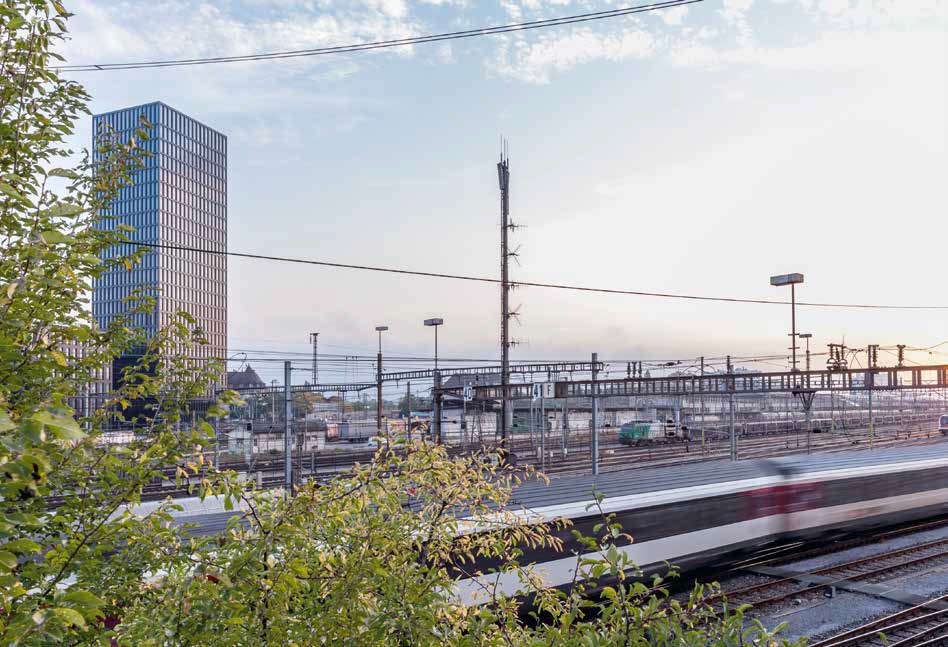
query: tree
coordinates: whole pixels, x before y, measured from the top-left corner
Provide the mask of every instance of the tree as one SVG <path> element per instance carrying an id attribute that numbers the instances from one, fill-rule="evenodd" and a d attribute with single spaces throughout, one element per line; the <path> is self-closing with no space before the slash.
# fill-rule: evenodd
<path id="1" fill-rule="evenodd" d="M 546 591 L 534 571 L 517 563 L 523 546 L 558 546 L 548 525 L 531 523 L 509 509 L 511 487 L 524 475 L 480 457 L 449 458 L 444 448 L 418 443 L 395 452 L 382 447 L 374 460 L 323 487 L 308 482 L 291 497 L 255 489 L 232 473 L 213 471 L 203 459 L 214 433 L 205 419 L 188 425 L 189 406 L 219 376 L 219 365 L 195 363 L 191 349 L 204 337 L 186 312 L 150 339 L 122 319 L 99 331 L 87 311 L 90 282 L 112 263 L 131 269 L 146 250 L 115 257 L 105 253 L 128 238 L 128 228 L 105 226 L 109 202 L 146 159 L 138 142 L 149 136 L 148 122 L 124 142 L 109 131 L 97 133 L 97 155 L 66 169 L 65 138 L 86 112 L 87 95 L 79 84 L 63 79 L 53 68 L 55 43 L 65 37 L 68 14 L 59 0 L 8 0 L 0 5 L 0 241 L 0 497 L 0 645 L 101 644 L 110 638 L 127 645 L 410 644 L 597 644 L 732 645 L 745 636 L 770 641 L 760 626 L 745 632 L 740 611 L 717 616 L 698 591 L 686 605 L 666 601 L 660 589 L 626 579 L 629 569 L 615 543 L 621 532 L 605 514 L 599 537 L 583 538 L 588 554 L 575 557 L 584 575 L 568 592 Z M 172 504 L 165 503 L 146 513 L 137 512 L 144 488 L 156 480 L 201 475 L 195 494 L 218 497 L 235 513 L 226 532 L 200 538 L 171 523 Z M 78 421 L 67 402 L 88 380 L 91 372 L 130 350 L 142 347 L 141 360 L 129 368 L 124 384 L 89 416 Z M 474 557 L 491 559 L 499 570 L 485 579 L 486 604 L 469 609 L 454 596 L 457 576 L 468 574 Z M 136 399 L 152 403 L 131 443 L 113 444 L 102 430 Z M 523 623 L 518 600 L 500 595 L 489 583 L 499 576 L 514 577 L 536 598 L 546 624 Z M 615 580 L 600 602 L 587 597 L 589 588 L 605 578 Z M 65 349 L 81 344 L 88 353 L 71 360 Z M 141 312 L 151 307 L 145 296 L 129 306 Z M 226 409 L 214 404 L 207 415 L 220 417 Z M 236 403 L 235 394 L 224 392 L 221 404 Z"/>
<path id="2" fill-rule="evenodd" d="M 168 328 L 149 340 L 122 319 L 103 331 L 95 328 L 88 309 L 89 284 L 111 264 L 131 268 L 141 258 L 141 251 L 103 261 L 111 246 L 127 240 L 128 228 L 103 225 L 102 212 L 145 160 L 138 142 L 147 136 L 147 121 L 129 141 L 120 141 L 110 132 L 98 133 L 96 164 L 85 154 L 78 164 L 67 166 L 73 153 L 63 143 L 86 112 L 87 94 L 79 84 L 63 79 L 49 67 L 60 59 L 51 49 L 65 34 L 68 14 L 60 2 L 30 1 L 0 3 L 0 227 L 0 460 L 0 498 L 0 644 L 38 644 L 77 639 L 100 630 L 100 618 L 118 613 L 117 604 L 138 588 L 152 564 L 135 549 L 139 537 L 158 530 L 168 511 L 140 519 L 127 511 L 148 483 L 169 473 L 198 469 L 210 427 L 205 423 L 176 433 L 191 398 L 205 393 L 217 367 L 196 365 L 187 358 L 191 347 L 202 342 L 191 318 L 182 312 Z M 140 364 L 129 367 L 127 383 L 85 419 L 78 421 L 66 402 L 87 384 L 93 371 L 134 348 L 144 348 Z M 101 431 L 107 421 L 118 419 L 131 402 L 145 399 L 153 402 L 149 421 L 134 442 L 121 446 L 104 443 Z M 150 309 L 145 296 L 129 305 L 131 313 Z"/>
<path id="3" fill-rule="evenodd" d="M 412 394 L 410 409 L 408 403 L 408 396 L 402 396 L 398 403 L 400 415 L 407 416 L 410 411 L 416 411 L 431 410 L 431 400 Z"/>

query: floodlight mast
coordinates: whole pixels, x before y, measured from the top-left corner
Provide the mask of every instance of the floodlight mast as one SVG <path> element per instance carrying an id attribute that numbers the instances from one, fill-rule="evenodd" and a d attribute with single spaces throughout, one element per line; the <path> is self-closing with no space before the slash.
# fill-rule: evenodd
<path id="1" fill-rule="evenodd" d="M 378 334 L 377 377 L 377 430 L 377 435 L 382 436 L 382 373 L 383 369 L 382 364 L 382 333 L 390 328 L 384 325 L 374 327 Z"/>
<path id="2" fill-rule="evenodd" d="M 788 285 L 791 287 L 791 343 L 792 357 L 791 372 L 798 372 L 796 353 L 797 349 L 796 319 L 795 314 L 795 285 L 804 283 L 804 275 L 800 273 L 791 273 L 789 274 L 770 276 L 770 285 L 780 287 Z"/>

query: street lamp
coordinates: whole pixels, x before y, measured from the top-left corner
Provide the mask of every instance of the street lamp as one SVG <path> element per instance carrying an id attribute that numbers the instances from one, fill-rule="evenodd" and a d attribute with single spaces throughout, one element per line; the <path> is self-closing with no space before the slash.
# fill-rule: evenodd
<path id="1" fill-rule="evenodd" d="M 435 351 L 434 387 L 433 418 L 434 427 L 433 434 L 438 444 L 442 443 L 442 435 L 440 379 L 440 374 L 438 370 L 438 327 L 443 324 L 443 318 L 431 318 L 423 321 L 425 326 L 434 327 Z"/>
<path id="2" fill-rule="evenodd" d="M 434 358 L 435 362 L 434 366 L 436 371 L 438 370 L 438 326 L 443 325 L 443 318 L 432 318 L 424 320 L 424 326 L 434 327 L 435 353 Z"/>
<path id="3" fill-rule="evenodd" d="M 374 327 L 378 334 L 377 376 L 377 432 L 380 436 L 382 432 L 382 332 L 389 330 L 388 326 L 381 325 Z"/>
<path id="4" fill-rule="evenodd" d="M 803 274 L 797 273 L 779 275 L 770 277 L 770 285 L 780 287 L 790 285 L 791 289 L 791 306 L 792 330 L 790 335 L 792 340 L 791 351 L 792 349 L 792 372 L 798 371 L 796 358 L 797 342 L 795 312 L 795 285 L 804 283 L 804 278 Z"/>
<path id="5" fill-rule="evenodd" d="M 811 368 L 810 357 L 810 339 L 814 336 L 810 333 L 798 333 L 798 338 L 806 340 L 806 348 L 805 352 L 806 364 L 806 371 L 809 372 Z"/>

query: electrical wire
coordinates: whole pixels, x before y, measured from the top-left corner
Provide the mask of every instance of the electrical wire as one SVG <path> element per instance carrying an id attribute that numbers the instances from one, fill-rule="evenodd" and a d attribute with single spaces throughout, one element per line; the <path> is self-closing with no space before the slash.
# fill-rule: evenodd
<path id="1" fill-rule="evenodd" d="M 609 19 L 698 3 L 704 0 L 667 0 L 661 2 L 567 16 L 460 31 L 346 45 L 245 55 L 159 60 L 125 63 L 81 64 L 52 66 L 56 71 L 104 71 L 189 66 L 296 58 L 348 53 L 407 46 L 493 35 Z"/>
<path id="2" fill-rule="evenodd" d="M 411 270 L 396 268 L 343 263 L 316 260 L 228 251 L 203 249 L 180 245 L 124 241 L 122 244 L 149 248 L 191 252 L 251 259 L 378 272 L 493 284 L 502 284 L 501 280 L 495 278 Z M 780 300 L 706 296 L 593 287 L 541 282 L 519 281 L 511 281 L 509 285 L 519 287 L 532 287 L 582 292 L 714 302 L 773 305 L 791 305 L 790 301 Z M 797 301 L 796 306 L 831 308 L 906 310 L 948 310 L 948 305 L 905 305 L 803 302 Z"/>

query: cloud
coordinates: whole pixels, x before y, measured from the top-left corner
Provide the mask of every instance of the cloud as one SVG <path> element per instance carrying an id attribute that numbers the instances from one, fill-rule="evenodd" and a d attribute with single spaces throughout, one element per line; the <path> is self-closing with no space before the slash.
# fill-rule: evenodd
<path id="1" fill-rule="evenodd" d="M 76 0 L 72 39 L 62 51 L 71 63 L 125 62 L 133 60 L 243 55 L 272 51 L 305 49 L 367 41 L 398 39 L 423 33 L 422 24 L 411 16 L 404 0 L 367 0 L 363 3 L 347 3 L 332 11 L 313 3 L 288 5 L 284 10 L 254 11 L 254 3 L 219 4 L 192 0 L 167 0 L 151 3 L 121 3 L 102 5 L 89 0 Z M 398 48 L 389 51 L 398 55 L 411 55 L 411 48 Z M 322 65 L 322 60 L 310 59 L 307 65 Z"/>
<path id="2" fill-rule="evenodd" d="M 720 68 L 735 66 L 757 67 L 796 71 L 828 69 L 901 70 L 907 74 L 914 70 L 940 67 L 944 70 L 946 49 L 944 36 L 936 31 L 917 31 L 909 33 L 893 30 L 827 30 L 808 42 L 780 47 L 749 44 L 734 46 L 717 46 L 695 39 L 680 41 L 671 48 L 669 55 L 674 64 L 687 67 Z"/>
<path id="3" fill-rule="evenodd" d="M 660 18 L 668 25 L 681 25 L 688 13 L 688 6 L 682 6 L 680 7 L 674 7 L 659 12 Z"/>
<path id="4" fill-rule="evenodd" d="M 114 3 L 74 0 L 71 38 L 61 50 L 70 63 L 141 61 L 248 54 L 409 37 L 425 29 L 401 0 L 364 0 L 360 2 L 331 3 L 327 0 L 266 3 L 256 0 L 217 3 L 200 0 L 159 0 L 149 3 Z M 253 125 L 258 113 L 319 115 L 321 121 L 337 124 L 329 130 L 350 130 L 370 119 L 367 111 L 378 110 L 381 100 L 339 89 L 339 84 L 372 67 L 384 54 L 370 52 L 359 56 L 347 55 L 219 65 L 79 75 L 96 99 L 95 110 L 161 98 L 188 112 L 210 115 L 246 115 L 247 124 L 232 130 L 233 138 L 259 145 L 292 143 L 281 124 Z M 416 52 L 412 47 L 388 50 L 390 57 L 413 57 Z"/>
<path id="5" fill-rule="evenodd" d="M 872 48 L 873 37 L 896 38 L 900 29 L 909 32 L 944 24 L 948 18 L 948 1 L 935 0 L 708 0 L 706 4 L 668 9 L 638 16 L 513 34 L 505 38 L 476 39 L 461 51 L 447 44 L 381 50 L 356 57 L 302 58 L 216 70 L 203 81 L 218 88 L 197 88 L 199 94 L 229 94 L 236 85 L 276 81 L 299 90 L 302 102 L 312 83 L 331 84 L 354 77 L 390 57 L 422 57 L 431 65 L 450 64 L 462 56 L 483 56 L 486 75 L 536 84 L 547 84 L 565 72 L 599 61 L 667 60 L 676 65 L 717 69 L 735 65 L 759 65 L 788 69 L 811 69 L 820 65 L 859 66 L 863 60 L 877 61 L 879 48 Z M 493 9 L 465 0 L 273 0 L 234 0 L 224 3 L 201 0 L 159 0 L 149 3 L 109 3 L 75 0 L 74 34 L 63 52 L 71 62 L 106 62 L 246 54 L 401 38 L 465 26 L 474 27 L 499 22 L 493 11 L 500 10 L 510 21 L 525 21 L 616 7 L 614 0 L 494 0 Z M 779 10 L 782 22 L 795 25 L 792 34 L 773 38 L 772 12 Z M 446 24 L 431 24 L 432 16 Z M 906 38 L 912 51 L 919 49 Z M 432 14 L 434 4 L 443 7 Z"/>
<path id="6" fill-rule="evenodd" d="M 499 75 L 534 83 L 549 83 L 553 73 L 567 71 L 585 63 L 598 60 L 615 61 L 646 58 L 653 54 L 655 47 L 655 37 L 646 30 L 634 29 L 612 33 L 601 33 L 588 28 L 580 28 L 563 35 L 543 35 L 532 41 L 518 39 L 508 51 L 501 50 L 506 55 L 499 61 L 496 70 Z"/>

